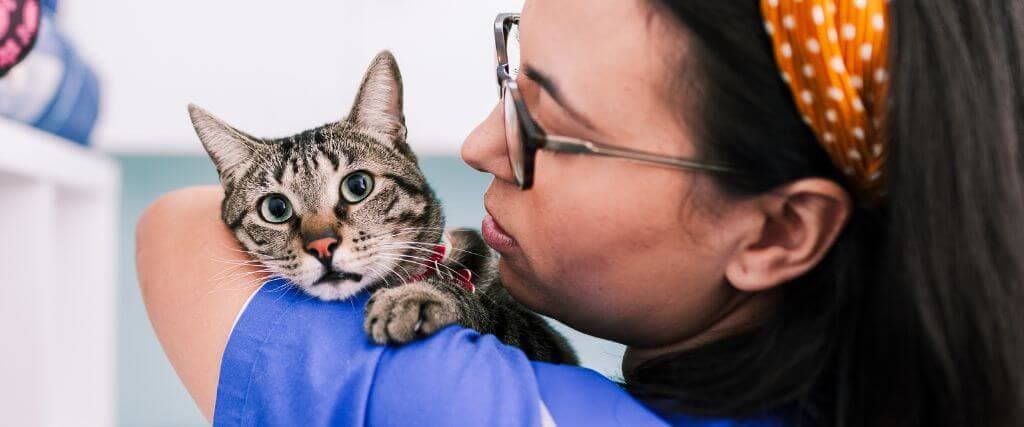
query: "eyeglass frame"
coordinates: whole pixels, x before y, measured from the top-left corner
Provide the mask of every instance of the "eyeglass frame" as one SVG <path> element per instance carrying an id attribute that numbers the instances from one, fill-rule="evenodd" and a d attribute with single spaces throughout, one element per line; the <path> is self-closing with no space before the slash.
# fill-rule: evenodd
<path id="1" fill-rule="evenodd" d="M 536 155 L 537 150 L 542 149 L 564 153 L 597 155 L 658 164 L 685 170 L 725 174 L 747 174 L 739 169 L 727 164 L 701 161 L 693 159 L 668 156 L 660 154 L 603 144 L 576 138 L 548 134 L 533 120 L 520 93 L 515 79 L 510 75 L 507 50 L 507 39 L 513 25 L 518 25 L 520 13 L 503 13 L 497 15 L 494 24 L 497 64 L 496 71 L 499 90 L 499 98 L 503 104 L 503 110 L 508 108 L 504 98 L 506 93 L 511 94 L 519 128 L 519 145 L 522 150 L 521 177 L 516 173 L 517 169 L 510 152 L 509 161 L 520 190 L 527 190 L 532 187 Z M 513 148 L 506 129 L 506 145 L 510 151 Z M 504 111 L 504 126 L 509 126 L 508 111 Z"/>

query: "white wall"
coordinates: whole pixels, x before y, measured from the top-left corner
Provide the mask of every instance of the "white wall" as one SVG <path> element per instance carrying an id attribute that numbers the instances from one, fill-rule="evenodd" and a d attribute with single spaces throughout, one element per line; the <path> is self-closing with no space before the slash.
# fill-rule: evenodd
<path id="1" fill-rule="evenodd" d="M 522 0 L 337 0 L 333 1 L 199 0 L 151 1 L 123 0 L 62 0 L 60 23 L 101 76 L 104 105 L 94 143 L 103 150 L 124 153 L 201 153 L 201 148 L 188 123 L 185 107 L 188 102 L 197 102 L 238 127 L 260 136 L 284 136 L 337 119 L 347 114 L 364 68 L 376 52 L 386 47 L 396 54 L 406 82 L 406 111 L 411 141 L 418 152 L 429 154 L 455 154 L 465 136 L 496 103 L 492 22 L 496 12 L 521 10 Z"/>

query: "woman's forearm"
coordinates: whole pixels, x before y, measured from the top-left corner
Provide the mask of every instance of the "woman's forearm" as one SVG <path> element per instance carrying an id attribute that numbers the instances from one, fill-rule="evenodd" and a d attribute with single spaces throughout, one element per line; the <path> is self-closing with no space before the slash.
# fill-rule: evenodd
<path id="1" fill-rule="evenodd" d="M 211 419 L 215 398 L 221 358 L 234 321 L 239 311 L 261 282 L 259 268 L 243 262 L 248 260 L 220 218 L 220 203 L 224 192 L 217 186 L 184 189 L 162 196 L 145 211 L 136 228 L 136 263 L 141 291 L 153 326 L 166 354 L 191 395 L 207 419 Z"/>

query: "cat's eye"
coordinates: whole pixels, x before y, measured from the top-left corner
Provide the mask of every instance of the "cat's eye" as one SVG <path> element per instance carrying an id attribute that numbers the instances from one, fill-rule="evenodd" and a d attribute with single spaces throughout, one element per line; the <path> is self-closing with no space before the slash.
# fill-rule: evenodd
<path id="1" fill-rule="evenodd" d="M 285 223 L 293 217 L 293 209 L 288 199 L 281 195 L 276 194 L 272 194 L 263 198 L 260 203 L 259 210 L 260 216 L 266 221 L 272 223 Z"/>
<path id="2" fill-rule="evenodd" d="M 354 172 L 343 179 L 341 186 L 341 193 L 345 201 L 349 203 L 357 203 L 363 200 L 372 192 L 374 184 L 373 178 L 368 174 L 364 172 Z"/>

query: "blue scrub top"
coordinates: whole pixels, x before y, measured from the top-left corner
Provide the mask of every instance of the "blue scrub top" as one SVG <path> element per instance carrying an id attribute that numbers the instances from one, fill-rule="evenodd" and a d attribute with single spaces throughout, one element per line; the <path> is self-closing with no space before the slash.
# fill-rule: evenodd
<path id="1" fill-rule="evenodd" d="M 353 425 L 408 426 L 551 426 L 783 426 L 783 421 L 769 417 L 743 420 L 720 420 L 676 415 L 661 417 L 623 391 L 618 385 L 590 369 L 529 361 L 519 349 L 505 345 L 491 335 L 484 335 L 460 326 L 450 326 L 427 338 L 398 348 L 372 344 L 362 330 L 363 308 L 368 296 L 364 293 L 349 300 L 329 303 L 312 298 L 281 279 L 263 284 L 240 315 L 224 351 L 213 419 L 216 426 L 349 426 Z"/>

